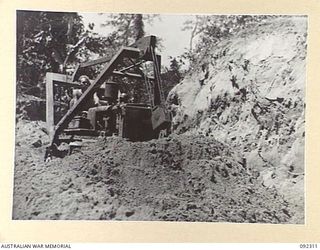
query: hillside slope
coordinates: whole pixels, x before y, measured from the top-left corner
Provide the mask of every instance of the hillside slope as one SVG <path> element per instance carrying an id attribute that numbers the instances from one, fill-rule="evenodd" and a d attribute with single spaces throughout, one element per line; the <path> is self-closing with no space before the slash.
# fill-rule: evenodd
<path id="1" fill-rule="evenodd" d="M 241 154 L 247 163 L 248 167 L 259 173 L 261 183 L 268 187 L 276 187 L 285 198 L 299 208 L 303 215 L 304 207 L 304 119 L 306 68 L 306 30 L 307 21 L 306 17 L 280 17 L 270 22 L 266 22 L 243 31 L 233 37 L 203 51 L 202 58 L 199 63 L 209 65 L 208 76 L 201 87 L 200 81 L 203 76 L 200 67 L 189 75 L 170 92 L 168 99 L 171 104 L 174 115 L 174 128 L 177 134 L 186 132 L 197 134 L 211 135 L 216 139 L 227 144 L 235 151 Z"/>

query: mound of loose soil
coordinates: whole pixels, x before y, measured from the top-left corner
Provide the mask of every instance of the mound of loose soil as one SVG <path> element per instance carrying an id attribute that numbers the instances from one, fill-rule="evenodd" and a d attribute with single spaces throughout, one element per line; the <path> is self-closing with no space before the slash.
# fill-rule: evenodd
<path id="1" fill-rule="evenodd" d="M 45 146 L 40 147 L 21 145 L 16 147 L 16 160 L 13 219 L 77 219 L 110 220 L 143 220 L 253 222 L 272 223 L 303 223 L 296 218 L 295 211 L 278 193 L 275 189 L 265 187 L 262 182 L 258 181 L 259 173 L 248 167 L 241 157 L 236 154 L 225 145 L 211 138 L 200 136 L 173 135 L 164 139 L 132 143 L 119 138 L 113 137 L 86 142 L 81 150 L 76 150 L 73 154 L 62 159 L 56 158 L 48 163 L 44 163 L 43 158 Z"/>

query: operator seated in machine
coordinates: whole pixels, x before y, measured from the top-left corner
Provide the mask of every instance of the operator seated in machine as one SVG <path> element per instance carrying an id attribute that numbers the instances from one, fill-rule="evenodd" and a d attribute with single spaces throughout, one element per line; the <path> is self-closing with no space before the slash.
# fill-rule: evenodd
<path id="1" fill-rule="evenodd" d="M 88 76 L 84 75 L 83 75 L 79 77 L 79 81 L 80 85 L 79 88 L 72 88 L 72 99 L 70 101 L 69 106 L 70 108 L 75 105 L 78 100 L 85 90 L 90 86 L 91 82 Z"/>
<path id="2" fill-rule="evenodd" d="M 108 135 L 112 135 L 115 131 L 115 127 L 116 122 L 115 113 L 113 112 L 113 108 L 117 101 L 119 86 L 116 82 L 107 82 L 102 85 L 93 95 L 94 106 L 88 110 L 88 118 L 90 122 L 92 129 L 99 131 L 106 131 Z"/>

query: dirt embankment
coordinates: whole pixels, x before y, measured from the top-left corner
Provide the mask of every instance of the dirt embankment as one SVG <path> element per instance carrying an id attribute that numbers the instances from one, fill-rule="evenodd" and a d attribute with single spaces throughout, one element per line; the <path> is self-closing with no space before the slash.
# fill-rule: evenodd
<path id="1" fill-rule="evenodd" d="M 77 219 L 110 220 L 157 220 L 180 221 L 215 221 L 238 222 L 293 223 L 300 222 L 296 217 L 295 209 L 288 204 L 275 188 L 266 188 L 263 182 L 258 179 L 259 173 L 246 165 L 242 158 L 225 145 L 211 138 L 200 136 L 172 136 L 164 139 L 133 143 L 117 138 L 100 139 L 95 142 L 88 141 L 85 147 L 62 159 L 56 158 L 48 163 L 43 163 L 43 157 L 45 146 L 30 146 L 31 141 L 36 141 L 41 137 L 45 144 L 45 135 L 39 135 L 37 125 L 34 121 L 29 128 L 24 123 L 20 130 L 29 130 L 29 135 L 24 137 L 22 131 L 18 132 L 20 138 L 17 142 L 13 215 L 13 219 Z M 26 140 L 33 134 L 32 140 Z"/>
<path id="2" fill-rule="evenodd" d="M 246 159 L 247 165 L 260 173 L 259 179 L 269 187 L 275 187 L 287 200 L 301 211 L 303 218 L 304 202 L 304 121 L 306 70 L 306 54 L 307 18 L 303 16 L 289 16 L 276 18 L 265 22 L 243 31 L 232 38 L 224 41 L 215 46 L 204 51 L 199 66 L 199 70 L 195 70 L 170 92 L 169 98 L 174 112 L 174 125 L 176 133 L 200 133 L 214 138 L 228 145 Z M 201 68 L 202 63 L 208 65 L 208 74 L 201 87 L 200 81 L 202 77 Z"/>

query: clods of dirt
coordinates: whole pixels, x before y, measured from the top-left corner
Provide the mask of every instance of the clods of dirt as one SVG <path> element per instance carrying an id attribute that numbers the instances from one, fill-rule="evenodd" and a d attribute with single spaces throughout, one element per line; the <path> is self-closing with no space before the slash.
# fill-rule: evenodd
<path id="1" fill-rule="evenodd" d="M 274 188 L 267 188 L 258 179 L 253 169 L 248 168 L 243 162 L 242 158 L 225 145 L 212 138 L 200 136 L 173 135 L 167 138 L 145 142 L 130 142 L 121 138 L 111 137 L 87 143 L 82 150 L 64 158 L 55 158 L 46 164 L 43 160 L 44 147 L 35 148 L 27 147 L 16 147 L 16 156 L 13 219 L 33 219 L 126 220 L 197 221 L 271 223 L 303 223 L 293 219 L 296 212 Z"/>

